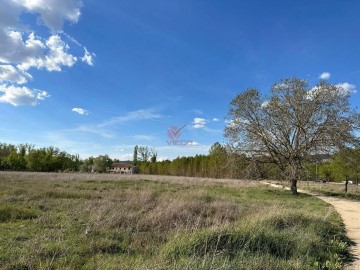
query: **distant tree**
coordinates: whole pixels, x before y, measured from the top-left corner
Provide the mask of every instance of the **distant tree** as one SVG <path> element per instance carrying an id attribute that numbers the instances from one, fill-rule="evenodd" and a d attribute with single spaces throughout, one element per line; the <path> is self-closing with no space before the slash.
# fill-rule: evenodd
<path id="1" fill-rule="evenodd" d="M 109 171 L 109 169 L 112 163 L 112 161 L 108 155 L 99 155 L 98 157 L 94 158 L 93 163 L 93 170 L 94 172 L 103 173 Z"/>
<path id="2" fill-rule="evenodd" d="M 225 147 L 223 146 L 218 142 L 215 142 L 211 147 L 209 151 L 210 164 L 211 168 L 211 176 L 217 178 L 223 177 L 226 166 L 227 154 Z"/>
<path id="3" fill-rule="evenodd" d="M 267 98 L 262 97 L 258 89 L 249 89 L 238 95 L 231 102 L 228 118 L 229 123 L 225 129 L 225 134 L 232 149 L 238 153 L 244 153 L 248 156 L 265 158 L 278 166 L 284 178 L 290 182 L 291 192 L 297 195 L 297 185 L 306 155 L 318 152 L 330 152 L 348 145 L 359 145 L 359 139 L 354 135 L 354 131 L 359 129 L 360 114 L 351 109 L 349 102 L 350 92 L 339 86 L 322 81 L 316 87 L 309 87 L 306 81 L 296 78 L 290 78 L 273 85 L 271 89 L 271 96 Z"/>
<path id="4" fill-rule="evenodd" d="M 6 168 L 7 169 L 15 171 L 21 171 L 26 170 L 26 163 L 25 159 L 22 155 L 18 153 L 14 150 L 8 156 L 4 158 L 4 164 Z"/>
<path id="5" fill-rule="evenodd" d="M 150 161 L 153 163 L 155 163 L 157 160 L 157 151 L 154 149 L 153 148 L 151 155 Z"/>
<path id="6" fill-rule="evenodd" d="M 0 169 L 3 170 L 10 170 L 8 162 L 6 159 L 13 151 L 16 151 L 16 146 L 11 144 L 1 143 L 0 144 Z"/>
<path id="7" fill-rule="evenodd" d="M 139 146 L 137 149 L 138 157 L 138 161 L 144 162 L 148 162 L 149 161 L 154 157 L 156 162 L 156 160 L 157 154 L 155 149 L 147 146 Z"/>
<path id="8" fill-rule="evenodd" d="M 345 148 L 338 152 L 334 154 L 330 163 L 334 172 L 332 173 L 340 180 L 345 181 L 347 185 L 348 180 L 355 180 L 357 184 L 358 182 L 360 171 L 359 165 L 360 163 L 360 149 Z M 346 186 L 345 191 L 348 191 Z"/>
<path id="9" fill-rule="evenodd" d="M 27 169 L 30 171 L 40 172 L 43 171 L 48 171 L 47 168 L 48 167 L 46 163 L 47 157 L 47 153 L 44 147 L 40 149 L 32 149 L 28 154 L 26 157 Z"/>
<path id="10" fill-rule="evenodd" d="M 138 162 L 138 146 L 137 144 L 134 148 L 133 161 L 134 166 L 137 166 Z"/>
<path id="11" fill-rule="evenodd" d="M 89 157 L 89 158 L 84 160 L 82 164 L 80 166 L 80 172 L 92 172 L 93 165 L 94 163 L 94 159 L 93 157 Z"/>

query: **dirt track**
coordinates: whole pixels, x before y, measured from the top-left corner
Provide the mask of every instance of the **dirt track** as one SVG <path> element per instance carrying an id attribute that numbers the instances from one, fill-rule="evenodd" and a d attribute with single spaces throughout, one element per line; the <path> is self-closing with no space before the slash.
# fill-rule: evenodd
<path id="1" fill-rule="evenodd" d="M 315 194 L 310 194 L 315 196 L 332 205 L 335 209 L 341 216 L 345 225 L 347 232 L 349 238 L 357 244 L 351 248 L 351 252 L 355 255 L 357 259 L 353 263 L 352 265 L 346 267 L 345 269 L 354 270 L 360 270 L 360 202 L 347 200 L 347 199 L 338 198 Z"/>
<path id="2" fill-rule="evenodd" d="M 356 259 L 352 264 L 345 267 L 345 269 L 350 270 L 360 270 L 360 202 L 356 201 L 353 201 L 341 198 L 326 196 L 327 195 L 316 194 L 309 192 L 305 190 L 297 190 L 300 192 L 307 193 L 320 199 L 332 205 L 342 218 L 347 232 L 348 237 L 356 244 L 352 247 L 350 251 L 354 255 Z M 283 188 L 288 189 L 281 185 L 274 184 L 266 182 L 263 183 L 276 188 Z"/>

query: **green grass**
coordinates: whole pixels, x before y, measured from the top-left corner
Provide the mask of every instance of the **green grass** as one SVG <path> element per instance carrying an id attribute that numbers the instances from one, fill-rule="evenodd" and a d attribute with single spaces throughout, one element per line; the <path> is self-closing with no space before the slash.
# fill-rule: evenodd
<path id="1" fill-rule="evenodd" d="M 271 189 L 255 182 L 150 176 L 91 175 L 83 174 L 54 174 L 0 173 L 0 269 L 7 269 L 340 269 L 349 257 L 347 250 L 349 245 L 340 217 L 330 206 L 319 200 L 306 195 L 292 196 L 286 191 Z"/>
<path id="2" fill-rule="evenodd" d="M 348 192 L 344 193 L 345 185 L 342 183 L 324 183 L 310 182 L 304 181 L 299 183 L 299 188 L 309 190 L 313 192 L 321 193 L 326 195 L 339 197 L 360 201 L 360 186 L 358 185 L 352 184 L 348 184 Z"/>

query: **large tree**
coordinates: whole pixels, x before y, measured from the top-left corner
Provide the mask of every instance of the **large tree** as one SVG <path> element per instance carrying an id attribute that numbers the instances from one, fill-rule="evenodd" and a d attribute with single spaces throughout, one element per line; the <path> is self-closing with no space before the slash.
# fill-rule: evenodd
<path id="1" fill-rule="evenodd" d="M 147 146 L 139 146 L 137 149 L 138 161 L 145 162 L 151 161 L 156 162 L 157 156 L 157 150 L 156 152 L 155 148 L 151 148 Z"/>
<path id="2" fill-rule="evenodd" d="M 231 102 L 228 117 L 229 122 L 225 129 L 225 135 L 229 140 L 229 145 L 233 150 L 251 157 L 259 157 L 261 161 L 271 162 L 277 165 L 286 179 L 290 182 L 292 194 L 297 194 L 297 185 L 305 157 L 310 154 L 329 152 L 346 147 L 359 144 L 359 139 L 353 133 L 359 129 L 360 114 L 351 109 L 349 99 L 351 92 L 340 86 L 321 81 L 314 87 L 310 87 L 306 81 L 296 78 L 289 78 L 272 85 L 270 97 L 263 97 L 257 89 L 249 89 L 236 96 Z"/>

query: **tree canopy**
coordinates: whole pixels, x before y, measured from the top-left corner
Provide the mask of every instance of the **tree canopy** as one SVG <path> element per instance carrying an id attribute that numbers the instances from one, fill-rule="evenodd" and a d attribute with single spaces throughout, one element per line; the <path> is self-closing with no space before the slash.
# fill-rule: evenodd
<path id="1" fill-rule="evenodd" d="M 306 156 L 312 154 L 330 152 L 354 145 L 359 145 L 359 139 L 353 133 L 359 129 L 360 114 L 351 108 L 349 101 L 350 92 L 340 86 L 321 81 L 314 87 L 310 87 L 306 81 L 298 78 L 289 78 L 274 84 L 271 89 L 271 96 L 263 97 L 258 89 L 249 89 L 237 95 L 231 102 L 228 117 L 229 122 L 225 129 L 225 135 L 228 139 L 228 146 L 234 151 L 254 157 L 261 157 L 261 161 L 271 162 L 277 165 L 286 179 L 290 181 L 292 193 L 297 194 L 297 182 L 300 178 L 300 173 Z"/>

